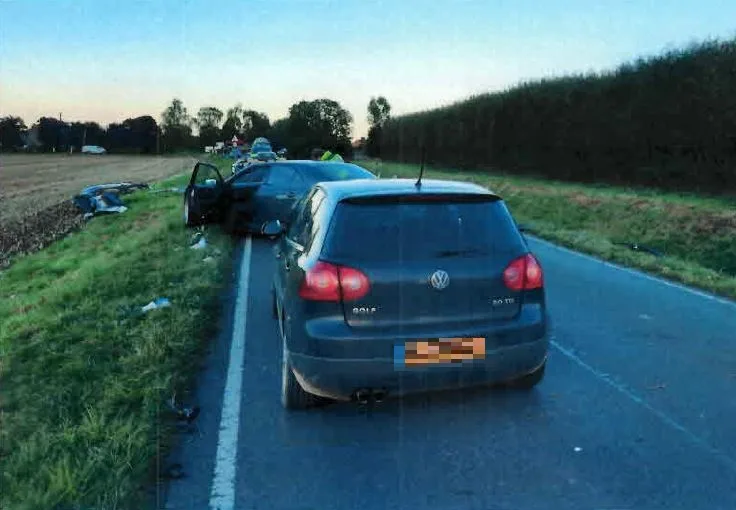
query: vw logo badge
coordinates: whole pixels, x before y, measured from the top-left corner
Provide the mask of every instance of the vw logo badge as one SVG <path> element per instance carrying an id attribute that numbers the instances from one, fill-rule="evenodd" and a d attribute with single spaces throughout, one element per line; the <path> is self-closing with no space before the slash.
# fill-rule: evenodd
<path id="1" fill-rule="evenodd" d="M 433 287 L 438 290 L 442 290 L 446 288 L 449 284 L 449 276 L 447 272 L 443 270 L 436 270 L 430 277 L 429 281 L 432 286 Z"/>

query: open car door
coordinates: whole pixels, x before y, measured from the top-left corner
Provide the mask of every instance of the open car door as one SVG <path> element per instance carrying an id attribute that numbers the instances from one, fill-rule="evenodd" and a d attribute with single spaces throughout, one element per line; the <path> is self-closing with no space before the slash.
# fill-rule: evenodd
<path id="1" fill-rule="evenodd" d="M 195 166 L 191 178 L 184 195 L 184 220 L 187 226 L 193 226 L 208 222 L 219 217 L 223 206 L 222 201 L 224 189 L 224 182 L 218 169 L 213 165 L 206 163 L 198 162 Z"/>

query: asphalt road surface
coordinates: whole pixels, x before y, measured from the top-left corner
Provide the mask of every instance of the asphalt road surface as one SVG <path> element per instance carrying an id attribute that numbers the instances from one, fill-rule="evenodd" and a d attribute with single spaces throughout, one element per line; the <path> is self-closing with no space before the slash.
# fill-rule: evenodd
<path id="1" fill-rule="evenodd" d="M 223 331 L 200 382 L 198 398 L 203 408 L 198 433 L 187 436 L 171 460 L 182 462 L 186 477 L 171 483 L 160 505 L 169 509 L 360 510 L 631 509 L 734 510 L 736 499 L 736 304 L 618 267 L 535 240 L 529 240 L 545 271 L 548 302 L 552 318 L 552 343 L 546 379 L 529 394 L 486 390 L 462 390 L 390 401 L 374 408 L 342 404 L 287 415 L 279 401 L 281 347 L 271 315 L 269 287 L 275 262 L 268 242 L 244 240 L 237 255 L 243 261 L 230 302 L 238 320 L 223 319 Z"/>

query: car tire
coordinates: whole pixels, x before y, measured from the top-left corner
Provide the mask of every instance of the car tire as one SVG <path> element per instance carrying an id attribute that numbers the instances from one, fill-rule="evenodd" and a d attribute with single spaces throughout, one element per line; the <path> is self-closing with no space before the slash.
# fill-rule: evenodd
<path id="1" fill-rule="evenodd" d="M 505 384 L 506 387 L 519 390 L 530 390 L 532 389 L 543 380 L 545 373 L 546 365 L 546 361 L 533 371 L 518 378 L 510 381 Z"/>
<path id="2" fill-rule="evenodd" d="M 189 227 L 199 226 L 202 222 L 199 205 L 193 198 L 188 189 L 184 197 L 183 213 L 185 225 Z"/>
<path id="3" fill-rule="evenodd" d="M 288 352 L 286 348 L 286 337 L 284 332 L 282 314 L 278 308 L 277 313 L 279 321 L 279 330 L 282 342 L 282 362 L 281 366 L 282 372 L 281 401 L 284 408 L 288 410 L 302 410 L 311 407 L 314 403 L 314 399 L 312 395 L 307 392 L 302 388 L 293 372 L 288 359 Z"/>

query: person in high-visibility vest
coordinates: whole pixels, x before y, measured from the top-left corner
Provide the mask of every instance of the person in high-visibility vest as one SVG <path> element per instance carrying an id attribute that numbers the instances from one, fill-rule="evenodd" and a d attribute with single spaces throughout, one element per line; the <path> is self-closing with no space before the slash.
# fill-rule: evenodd
<path id="1" fill-rule="evenodd" d="M 338 162 L 344 162 L 343 158 L 340 155 L 327 150 L 322 156 L 319 161 Z"/>

